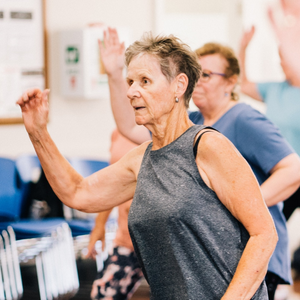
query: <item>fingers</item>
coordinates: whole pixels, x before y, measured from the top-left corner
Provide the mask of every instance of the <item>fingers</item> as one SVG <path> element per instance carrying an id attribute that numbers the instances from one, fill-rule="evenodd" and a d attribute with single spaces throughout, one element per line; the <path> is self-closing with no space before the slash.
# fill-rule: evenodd
<path id="1" fill-rule="evenodd" d="M 251 30 L 249 30 L 245 32 L 246 42 L 249 43 L 253 37 L 253 36 L 255 32 L 255 27 L 252 25 L 250 29 Z"/>
<path id="2" fill-rule="evenodd" d="M 39 89 L 35 88 L 34 89 L 30 89 L 23 93 L 21 97 L 17 100 L 16 104 L 21 105 L 19 106 L 24 106 L 25 104 L 30 102 L 30 101 L 34 99 L 36 100 L 42 97 L 42 93 Z"/>
<path id="3" fill-rule="evenodd" d="M 120 54 L 124 54 L 125 50 L 125 44 L 123 41 L 120 46 Z"/>
<path id="4" fill-rule="evenodd" d="M 48 96 L 50 92 L 50 89 L 45 89 L 42 93 L 41 100 L 44 102 L 48 102 Z"/>
<path id="5" fill-rule="evenodd" d="M 111 43 L 115 45 L 119 45 L 120 44 L 119 39 L 118 33 L 116 29 L 117 28 L 109 28 L 111 27 L 108 28 L 111 41 Z"/>
<path id="6" fill-rule="evenodd" d="M 118 33 L 116 29 L 114 28 L 108 27 L 108 29 L 103 32 L 103 43 L 106 49 L 112 47 L 117 46 L 121 46 L 119 39 Z"/>
<path id="7" fill-rule="evenodd" d="M 88 258 L 96 259 L 97 252 L 96 251 L 94 248 L 90 248 L 92 249 L 88 249 L 88 251 L 85 257 Z"/>

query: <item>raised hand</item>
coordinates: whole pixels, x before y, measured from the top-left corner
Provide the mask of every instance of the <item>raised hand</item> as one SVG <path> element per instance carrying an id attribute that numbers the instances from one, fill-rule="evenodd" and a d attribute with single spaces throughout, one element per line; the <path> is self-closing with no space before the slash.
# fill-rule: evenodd
<path id="1" fill-rule="evenodd" d="M 280 46 L 280 51 L 283 58 L 285 62 L 288 66 L 293 74 L 293 82 L 298 86 L 300 86 L 300 61 L 299 57 L 300 49 L 300 0 L 280 0 L 281 7 L 277 6 L 271 6 L 268 11 L 270 21 L 273 28 L 278 39 Z"/>
<path id="2" fill-rule="evenodd" d="M 246 31 L 244 31 L 240 42 L 239 57 L 240 64 L 242 76 L 246 76 L 245 71 L 246 52 L 246 50 L 249 44 L 252 39 L 255 32 L 255 28 L 253 25 L 250 30 Z"/>
<path id="3" fill-rule="evenodd" d="M 104 36 L 103 41 L 99 41 L 99 46 L 101 58 L 106 72 L 109 76 L 114 76 L 115 72 L 119 72 L 123 70 L 124 66 L 124 61 L 125 57 L 124 55 L 125 51 L 125 47 L 124 42 L 120 43 L 117 31 L 116 29 L 108 27 L 108 29 L 104 32 Z"/>
<path id="4" fill-rule="evenodd" d="M 250 30 L 246 31 L 244 31 L 244 32 L 241 39 L 240 44 L 241 49 L 245 49 L 247 48 L 249 44 L 252 39 L 255 32 L 255 28 L 253 25 Z"/>
<path id="5" fill-rule="evenodd" d="M 22 115 L 25 127 L 29 135 L 33 135 L 44 129 L 46 129 L 47 125 L 49 111 L 48 100 L 48 95 L 51 90 L 45 89 L 47 90 L 42 91 L 38 89 L 31 89 L 23 93 L 16 103 L 19 105 L 22 111 Z"/>

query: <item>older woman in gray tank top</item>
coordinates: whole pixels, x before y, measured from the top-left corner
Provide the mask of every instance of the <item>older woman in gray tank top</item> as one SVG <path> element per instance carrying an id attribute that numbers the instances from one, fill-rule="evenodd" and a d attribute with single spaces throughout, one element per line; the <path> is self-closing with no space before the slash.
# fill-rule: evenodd
<path id="1" fill-rule="evenodd" d="M 17 102 L 21 107 L 25 126 L 47 177 L 54 191 L 66 205 L 87 212 L 99 212 L 121 204 L 134 197 L 129 216 L 129 227 L 135 250 L 151 289 L 152 299 L 175 300 L 199 299 L 212 300 L 253 299 L 257 300 L 268 299 L 264 280 L 269 259 L 276 245 L 277 237 L 273 222 L 263 199 L 257 182 L 249 166 L 228 139 L 216 131 L 209 128 L 194 125 L 189 119 L 186 109 L 201 70 L 196 57 L 189 47 L 173 36 L 159 37 L 145 35 L 142 40 L 134 43 L 126 51 L 127 76 L 128 90 L 127 95 L 134 110 L 136 123 L 144 126 L 152 132 L 153 141 L 144 143 L 124 156 L 120 161 L 86 178 L 80 176 L 60 153 L 47 130 L 48 108 L 48 90 L 42 91 L 36 89 L 30 90 L 23 94 Z"/>

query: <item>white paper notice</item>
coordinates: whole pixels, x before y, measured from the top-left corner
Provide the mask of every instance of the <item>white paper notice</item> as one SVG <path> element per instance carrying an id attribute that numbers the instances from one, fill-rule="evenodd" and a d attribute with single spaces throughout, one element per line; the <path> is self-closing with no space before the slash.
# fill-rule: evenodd
<path id="1" fill-rule="evenodd" d="M 35 87 L 44 88 L 44 56 L 43 25 L 42 4 L 42 0 L 1 0 L 0 3 L 0 118 L 21 117 L 20 109 L 15 105 L 16 99 L 28 88 Z"/>

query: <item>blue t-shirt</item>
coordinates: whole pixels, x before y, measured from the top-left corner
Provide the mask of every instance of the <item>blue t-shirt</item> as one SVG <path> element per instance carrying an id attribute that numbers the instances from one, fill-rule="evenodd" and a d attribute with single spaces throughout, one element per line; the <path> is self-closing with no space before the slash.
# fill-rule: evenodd
<path id="1" fill-rule="evenodd" d="M 232 142 L 249 164 L 257 178 L 260 185 L 270 176 L 270 170 L 281 160 L 285 157 L 294 152 L 290 146 L 282 136 L 277 128 L 262 114 L 247 104 L 242 103 L 238 103 L 225 113 L 213 126 L 216 129 L 226 136 Z M 269 262 L 268 270 L 276 274 L 282 278 L 283 282 L 292 283 L 291 275 L 289 250 L 288 243 L 288 236 L 285 217 L 282 212 L 283 202 L 268 208 L 274 220 L 279 239 L 275 250 Z M 189 113 L 190 120 L 194 123 L 201 125 L 205 121 L 200 111 Z"/>
<path id="2" fill-rule="evenodd" d="M 282 82 L 276 82 L 258 83 L 257 88 L 259 93 L 263 99 L 267 106 L 266 115 L 279 129 L 281 133 L 291 145 L 295 150 L 298 155 L 300 155 L 300 124 L 299 120 L 300 106 L 300 88 L 291 86 L 287 81 Z"/>

